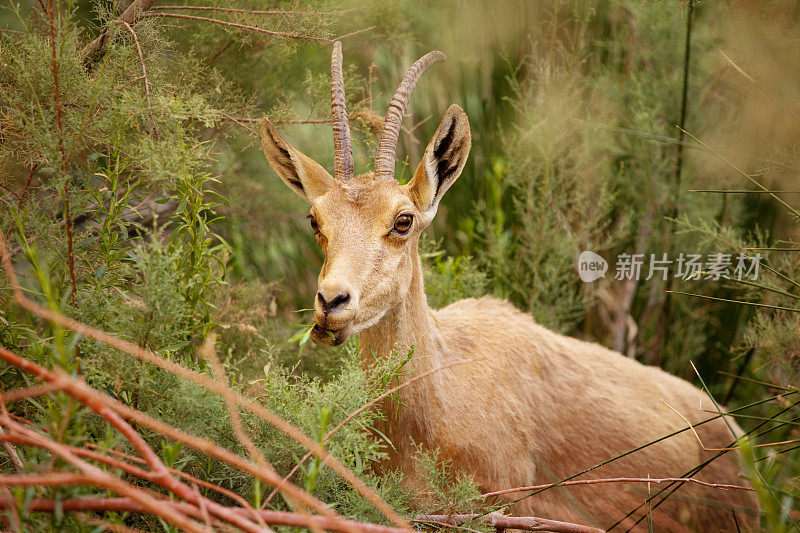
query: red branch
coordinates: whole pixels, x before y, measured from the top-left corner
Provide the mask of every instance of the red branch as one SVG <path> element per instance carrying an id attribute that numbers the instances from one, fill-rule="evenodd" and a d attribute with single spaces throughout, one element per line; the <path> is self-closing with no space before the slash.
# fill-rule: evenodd
<path id="1" fill-rule="evenodd" d="M 202 528 L 182 512 L 172 508 L 164 506 L 144 490 L 135 487 L 119 479 L 107 472 L 78 458 L 70 452 L 69 447 L 44 436 L 13 421 L 4 412 L 0 420 L 7 429 L 15 435 L 17 442 L 44 449 L 59 457 L 82 472 L 82 474 L 90 479 L 92 485 L 110 490 L 134 501 L 149 513 L 158 516 L 171 523 L 187 531 L 199 533 L 204 533 Z M 16 499 L 9 503 L 16 506 Z M 11 435 L 4 435 L 3 438 L 7 438 Z"/>
<path id="2" fill-rule="evenodd" d="M 0 347 L 0 356 L 7 361 L 34 374 L 41 379 L 62 385 L 64 391 L 106 420 L 128 440 L 147 463 L 153 472 L 145 477 L 172 492 L 181 498 L 196 505 L 203 505 L 215 516 L 243 530 L 255 533 L 260 530 L 258 525 L 216 503 L 201 497 L 193 490 L 173 477 L 158 456 L 139 434 L 103 400 L 102 396 L 91 394 L 88 386 L 81 387 L 74 379 L 62 372 L 53 373 Z"/>
<path id="3" fill-rule="evenodd" d="M 273 486 L 280 486 L 282 491 L 290 498 L 301 501 L 305 505 L 319 512 L 328 518 L 342 524 L 346 523 L 322 502 L 293 484 L 284 482 L 279 475 L 248 461 L 208 440 L 195 437 L 125 405 L 91 388 L 81 380 L 62 373 L 58 375 L 26 359 L 22 358 L 0 346 L 0 358 L 31 373 L 40 379 L 47 381 L 63 380 L 63 391 L 82 403 L 88 402 L 94 405 L 103 405 L 120 413 L 139 424 L 150 428 L 172 439 L 183 443 L 255 476 Z"/>
<path id="4" fill-rule="evenodd" d="M 421 515 L 414 522 L 425 523 L 437 522 L 453 525 L 466 521 L 478 519 L 482 524 L 489 525 L 499 529 L 511 528 L 529 531 L 548 531 L 556 533 L 599 533 L 603 530 L 587 526 L 534 517 L 514 517 L 493 513 L 481 518 L 476 515 Z M 142 508 L 128 498 L 75 498 L 57 502 L 64 512 L 89 511 L 142 512 Z M 310 517 L 314 525 L 324 530 L 339 531 L 349 531 L 354 530 L 364 533 L 400 533 L 405 530 L 394 527 L 351 521 L 345 521 L 349 529 L 343 529 L 340 521 L 334 521 L 326 517 L 315 516 Z M 297 513 L 263 510 L 257 511 L 267 524 L 300 527 L 309 527 L 309 518 Z M 55 512 L 57 501 L 50 499 L 33 499 L 28 506 L 28 510 L 36 512 Z M 191 515 L 197 518 L 201 517 L 201 511 L 195 507 L 180 502 L 164 501 L 162 505 Z M 0 502 L 0 507 L 7 507 L 13 503 L 4 498 Z M 231 508 L 231 512 L 246 513 L 245 509 Z"/>
<path id="5" fill-rule="evenodd" d="M 310 527 L 312 524 L 320 529 L 347 533 L 354 531 L 361 533 L 405 533 L 409 530 L 392 527 L 354 521 L 333 519 L 327 517 L 302 515 L 298 513 L 276 511 L 258 510 L 257 512 L 266 524 L 299 527 Z M 86 497 L 88 498 L 76 498 L 57 501 L 53 499 L 32 499 L 26 508 L 31 512 L 55 512 L 57 503 L 64 512 L 92 511 L 97 512 L 148 512 L 135 502 L 129 498 Z M 202 511 L 196 507 L 181 502 L 169 501 L 164 500 L 159 503 L 163 507 L 188 514 L 197 518 L 202 518 Z M 16 501 L 5 498 L 0 498 L 0 508 L 7 508 L 16 506 Z M 243 508 L 228 508 L 231 512 L 244 515 L 248 511 Z"/>
<path id="6" fill-rule="evenodd" d="M 51 72 L 53 77 L 56 114 L 58 130 L 58 143 L 61 162 L 62 177 L 64 181 L 63 200 L 63 213 L 65 225 L 68 253 L 67 257 L 71 289 L 71 298 L 74 305 L 77 289 L 74 262 L 72 227 L 72 220 L 70 210 L 69 180 L 66 174 L 67 166 L 67 159 L 63 139 L 62 111 L 61 107 L 58 64 L 55 44 L 56 36 L 53 0 L 49 0 L 48 6 L 51 52 Z"/>
<path id="7" fill-rule="evenodd" d="M 52 472 L 40 475 L 30 474 L 6 475 L 0 475 L 0 486 L 55 486 L 73 485 L 90 484 L 92 479 L 90 476 L 67 472 Z"/>
<path id="8" fill-rule="evenodd" d="M 124 461 L 116 459 L 95 451 L 77 448 L 73 448 L 73 453 L 79 456 L 87 457 L 120 469 L 130 474 L 135 475 L 144 479 L 148 479 L 149 472 L 138 468 Z M 169 468 L 170 473 L 186 479 L 186 480 L 214 491 L 226 496 L 246 509 L 253 509 L 251 505 L 243 497 L 236 493 L 222 487 L 173 468 Z M 146 463 L 143 459 L 112 449 L 104 450 L 98 446 L 91 443 L 84 443 L 84 446 L 92 447 L 96 450 L 102 450 L 122 458 L 128 461 L 139 463 Z M 255 519 L 260 522 L 263 522 L 258 514 L 252 513 Z"/>
<path id="9" fill-rule="evenodd" d="M 10 403 L 24 399 L 54 392 L 61 388 L 61 384 L 53 382 L 54 383 L 39 384 L 31 386 L 32 387 L 19 388 L 12 391 L 0 393 L 3 402 Z"/>

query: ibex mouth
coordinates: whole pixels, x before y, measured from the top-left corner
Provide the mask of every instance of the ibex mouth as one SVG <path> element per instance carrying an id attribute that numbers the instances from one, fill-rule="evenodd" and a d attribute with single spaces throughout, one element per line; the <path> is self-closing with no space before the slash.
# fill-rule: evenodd
<path id="1" fill-rule="evenodd" d="M 337 346 L 343 343 L 349 336 L 349 326 L 338 330 L 333 330 L 325 329 L 317 324 L 312 328 L 311 338 L 317 345 L 332 346 Z"/>

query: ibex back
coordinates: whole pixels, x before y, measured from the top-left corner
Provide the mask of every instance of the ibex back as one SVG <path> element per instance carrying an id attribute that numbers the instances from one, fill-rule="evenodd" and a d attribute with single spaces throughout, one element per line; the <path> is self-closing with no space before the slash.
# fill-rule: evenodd
<path id="1" fill-rule="evenodd" d="M 441 459 L 450 460 L 457 472 L 473 475 L 484 491 L 555 482 L 678 431 L 682 432 L 592 470 L 580 478 L 692 476 L 713 483 L 744 485 L 737 452 L 729 452 L 697 470 L 718 453 L 704 450 L 677 412 L 695 424 L 712 416 L 700 410 L 714 410 L 711 400 L 689 383 L 597 345 L 552 333 L 506 302 L 490 297 L 463 300 L 437 311 L 427 306 L 418 247 L 419 235 L 432 220 L 442 197 L 462 172 L 471 146 L 470 126 L 463 110 L 455 104 L 447 110 L 411 181 L 401 186 L 394 178 L 396 144 L 405 107 L 422 72 L 445 55 L 433 51 L 416 62 L 407 72 L 388 109 L 372 173 L 355 176 L 341 67 L 341 44 L 335 43 L 332 60 L 332 112 L 335 154 L 335 178 L 318 164 L 289 145 L 265 117 L 261 125 L 262 148 L 270 164 L 287 185 L 311 204 L 309 219 L 325 255 L 314 305 L 316 324 L 311 336 L 318 344 L 339 345 L 350 335 L 359 333 L 363 365 L 371 365 L 373 353 L 382 356 L 416 347 L 410 365 L 416 374 L 458 361 L 471 361 L 438 371 L 401 390 L 403 408 L 387 417 L 383 430 L 396 449 L 385 467 L 401 469 L 413 485 L 416 446 L 439 450 Z M 557 487 L 522 500 L 510 507 L 513 514 L 540 516 L 607 527 L 622 519 L 626 530 L 647 512 L 658 531 L 736 531 L 733 511 L 741 528 L 754 527 L 757 505 L 750 491 L 722 490 L 689 481 L 661 504 L 640 505 L 663 485 L 628 483 Z M 705 448 L 726 448 L 740 431 L 734 422 L 716 419 L 696 427 Z"/>

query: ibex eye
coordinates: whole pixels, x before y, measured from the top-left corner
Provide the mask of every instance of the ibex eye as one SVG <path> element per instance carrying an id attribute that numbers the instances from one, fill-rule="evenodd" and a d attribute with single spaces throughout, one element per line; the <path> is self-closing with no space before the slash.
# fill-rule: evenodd
<path id="1" fill-rule="evenodd" d="M 409 214 L 402 214 L 397 217 L 395 221 L 394 230 L 401 234 L 407 233 L 411 227 L 413 219 L 413 216 Z"/>

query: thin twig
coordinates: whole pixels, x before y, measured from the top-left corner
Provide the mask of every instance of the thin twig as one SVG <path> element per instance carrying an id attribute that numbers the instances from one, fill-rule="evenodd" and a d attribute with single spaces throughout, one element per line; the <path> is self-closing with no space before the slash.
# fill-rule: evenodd
<path id="1" fill-rule="evenodd" d="M 22 533 L 23 531 L 21 519 L 16 506 L 11 506 L 8 508 L 8 512 L 6 516 L 6 521 L 10 529 L 16 533 Z M 10 501 L 14 499 L 10 491 L 7 487 L 2 487 L 0 490 L 6 497 Z"/>
<path id="2" fill-rule="evenodd" d="M 31 185 L 32 179 L 38 166 L 36 163 L 30 166 L 28 176 L 25 183 L 22 191 L 18 196 L 18 208 L 22 208 L 23 203 Z"/>
<path id="3" fill-rule="evenodd" d="M 795 110 L 785 104 L 777 97 L 757 82 L 757 80 L 746 72 L 738 65 L 726 54 L 721 50 L 719 50 L 720 53 L 727 62 L 738 72 L 754 86 L 758 89 L 785 111 L 791 114 L 795 119 L 800 120 L 800 117 Z"/>
<path id="4" fill-rule="evenodd" d="M 496 512 L 483 515 L 420 515 L 415 518 L 414 522 L 440 522 L 448 524 L 458 524 L 462 522 L 469 522 L 474 520 L 478 523 L 491 526 L 497 529 L 517 529 L 527 531 L 546 531 L 554 533 L 602 533 L 604 530 L 593 527 L 535 517 L 521 517 L 507 516 Z"/>
<path id="5" fill-rule="evenodd" d="M 277 473 L 272 465 L 258 448 L 248 434 L 244 428 L 240 414 L 237 406 L 226 395 L 225 402 L 234 435 L 250 456 L 261 468 L 272 471 L 277 477 Z M 201 354 L 210 363 L 216 380 L 219 382 L 227 385 L 227 378 L 218 357 L 215 346 L 216 342 L 216 334 L 213 333 L 208 336 L 200 349 Z M 292 507 L 296 509 L 303 509 L 296 500 L 289 498 L 289 502 Z M 323 533 L 314 525 L 311 526 L 315 533 Z"/>
<path id="6" fill-rule="evenodd" d="M 305 16 L 322 16 L 320 17 L 335 15 L 344 14 L 364 9 L 358 8 L 330 11 L 321 11 L 317 12 L 311 11 L 284 11 L 274 10 L 270 11 L 260 10 L 252 10 L 211 6 L 192 6 L 184 5 L 182 6 L 156 6 L 152 8 L 153 11 L 162 10 L 178 10 L 211 11 L 246 14 L 253 15 L 259 15 L 278 16 L 282 15 Z"/>
<path id="7" fill-rule="evenodd" d="M 152 481 L 158 484 L 183 499 L 196 505 L 205 507 L 217 517 L 245 531 L 255 533 L 259 530 L 255 524 L 241 517 L 233 515 L 224 507 L 203 497 L 198 498 L 193 490 L 170 475 L 166 467 L 159 457 L 139 434 L 115 412 L 106 404 L 86 394 L 81 394 L 80 388 L 70 386 L 66 379 L 66 373 L 57 369 L 56 374 L 65 384 L 65 391 L 106 420 L 130 442 L 152 470 L 154 474 Z"/>
<path id="8" fill-rule="evenodd" d="M 577 480 L 565 481 L 557 484 L 556 486 L 564 486 L 591 485 L 609 483 L 653 483 L 676 482 L 688 482 L 697 484 L 712 488 L 737 490 L 754 491 L 752 487 L 736 485 L 713 483 L 700 480 L 693 478 L 633 478 L 619 477 L 617 478 L 607 478 L 583 480 Z M 519 487 L 501 490 L 482 494 L 471 499 L 483 499 L 500 495 L 531 491 L 537 491 L 541 489 L 550 487 L 554 484 L 545 484 L 522 487 Z"/>
<path id="9" fill-rule="evenodd" d="M 782 306 L 763 304 L 756 302 L 742 301 L 710 296 L 700 294 L 681 291 L 664 291 L 670 293 L 695 297 L 698 298 L 716 301 L 759 307 L 767 309 L 773 309 L 794 312 L 800 312 L 800 308 L 791 308 Z"/>
<path id="10" fill-rule="evenodd" d="M 689 192 L 713 193 L 732 194 L 774 194 L 778 193 L 783 194 L 800 194 L 800 191 L 792 190 L 762 190 L 740 189 L 690 189 Z"/>
<path id="11" fill-rule="evenodd" d="M 225 400 L 231 424 L 235 437 L 255 462 L 263 468 L 274 471 L 274 468 L 255 444 L 245 430 L 242 423 L 241 416 L 236 405 L 231 402 L 226 398 Z M 227 383 L 227 378 L 217 355 L 215 346 L 217 335 L 212 333 L 205 340 L 199 351 L 202 356 L 209 362 L 216 380 L 221 383 Z"/>
<path id="12" fill-rule="evenodd" d="M 725 448 L 716 448 L 706 447 L 690 421 L 682 414 L 664 400 L 659 400 L 662 402 L 686 422 L 692 434 L 693 434 L 699 445 L 704 451 L 715 452 L 725 452 L 739 449 L 738 443 Z M 767 443 L 751 444 L 751 446 L 755 448 L 762 447 L 770 447 L 800 442 L 800 439 L 791 439 L 789 440 Z M 724 415 L 720 414 L 720 416 L 724 419 Z M 684 480 L 679 480 L 677 481 L 681 482 Z"/>
<path id="13" fill-rule="evenodd" d="M 148 107 L 151 107 L 150 88 L 149 79 L 148 79 L 142 51 L 136 34 L 132 26 L 127 22 L 123 20 L 122 23 L 125 28 L 129 31 L 133 38 L 141 65 L 142 69 L 146 96 Z"/>
<path id="14" fill-rule="evenodd" d="M 34 474 L 0 475 L 0 486 L 59 486 L 74 485 L 91 484 L 92 480 L 91 476 L 69 472 L 51 472 L 43 474 Z"/>
<path id="15" fill-rule="evenodd" d="M 22 472 L 24 469 L 24 464 L 21 459 L 14 445 L 10 442 L 3 440 L 3 447 L 11 462 L 17 472 Z M 1 426 L 0 429 L 0 438 L 6 433 Z"/>
<path id="16" fill-rule="evenodd" d="M 689 69 L 690 65 L 693 15 L 694 11 L 694 0 L 688 0 L 688 11 L 686 19 L 686 29 L 684 43 L 683 71 L 679 122 L 677 126 L 679 130 L 674 172 L 671 182 L 673 194 L 679 190 L 683 171 L 684 150 L 684 137 L 688 106 Z M 661 356 L 671 322 L 672 303 L 672 293 L 669 291 L 674 289 L 676 281 L 672 274 L 672 263 L 667 266 L 667 275 L 670 279 L 667 283 L 667 290 L 662 303 L 662 317 L 658 322 L 656 352 L 658 360 Z M 668 210 L 668 218 L 665 236 L 665 248 L 667 252 L 671 252 L 672 240 L 675 229 L 675 219 L 678 213 L 678 204 L 673 200 Z"/>
<path id="17" fill-rule="evenodd" d="M 365 28 L 341 35 L 335 38 L 334 41 L 337 41 L 349 38 L 372 30 L 376 28 L 376 26 L 371 26 Z"/>
<path id="18" fill-rule="evenodd" d="M 230 116 L 224 113 L 221 113 L 222 117 L 232 121 L 238 125 L 250 131 L 253 135 L 258 136 L 260 133 L 243 123 L 246 121 L 250 121 L 249 119 L 245 120 L 235 117 Z"/>
<path id="19" fill-rule="evenodd" d="M 252 31 L 280 38 L 306 40 L 322 43 L 333 44 L 334 40 L 320 37 L 315 37 L 294 33 L 283 32 L 268 30 L 254 26 L 240 24 L 211 18 L 194 16 L 171 13 L 146 13 L 141 15 L 141 18 L 158 17 L 166 17 L 205 22 Z"/>
<path id="20" fill-rule="evenodd" d="M 682 131 L 694 141 L 711 153 L 732 169 L 746 178 L 760 189 L 771 196 L 779 203 L 783 205 L 791 214 L 800 219 L 800 214 L 797 210 L 775 194 L 757 180 L 751 175 L 747 173 L 726 158 L 719 152 L 714 150 L 701 140 L 689 132 L 682 129 Z"/>

